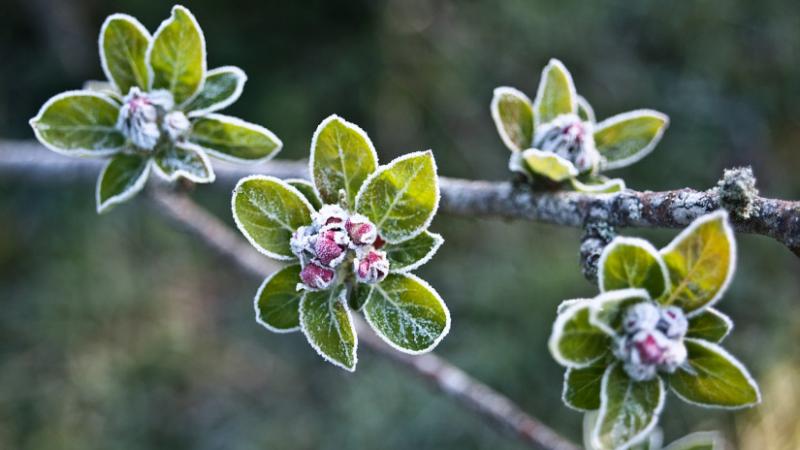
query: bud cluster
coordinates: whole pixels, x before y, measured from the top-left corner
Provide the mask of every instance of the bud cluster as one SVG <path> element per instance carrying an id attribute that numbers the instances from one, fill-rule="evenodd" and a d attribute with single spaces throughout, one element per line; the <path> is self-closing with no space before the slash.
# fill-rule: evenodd
<path id="1" fill-rule="evenodd" d="M 687 353 L 683 340 L 688 328 L 688 322 L 683 312 L 680 308 L 673 306 L 662 308 L 650 303 L 640 303 L 630 307 L 626 312 L 623 318 L 623 334 L 617 338 L 614 355 L 624 363 L 624 368 L 629 376 L 633 379 L 639 381 L 649 380 L 655 377 L 658 371 L 672 373 L 686 361 Z"/>
<path id="2" fill-rule="evenodd" d="M 363 215 L 349 213 L 337 205 L 324 205 L 318 212 L 314 213 L 311 224 L 297 229 L 290 240 L 292 252 L 299 258 L 302 268 L 300 275 L 301 281 L 297 288 L 312 290 L 325 290 L 335 282 L 339 272 L 338 268 L 352 261 L 352 269 L 357 282 L 372 284 L 382 281 L 389 273 L 389 262 L 385 252 L 380 250 L 384 243 L 378 235 L 376 226 Z"/>
<path id="3" fill-rule="evenodd" d="M 138 87 L 133 87 L 123 99 L 123 104 L 120 110 L 116 127 L 138 148 L 151 151 L 157 144 L 163 133 L 172 141 L 177 141 L 183 138 L 190 128 L 190 123 L 184 112 L 177 110 L 172 110 L 174 102 L 172 94 L 165 90 L 157 90 L 150 92 L 142 92 Z"/>
<path id="4" fill-rule="evenodd" d="M 551 121 L 537 126 L 533 142 L 533 147 L 539 150 L 553 153 L 569 161 L 582 173 L 596 167 L 600 160 L 600 155 L 595 146 L 592 123 L 583 121 L 577 114 L 563 114 Z"/>

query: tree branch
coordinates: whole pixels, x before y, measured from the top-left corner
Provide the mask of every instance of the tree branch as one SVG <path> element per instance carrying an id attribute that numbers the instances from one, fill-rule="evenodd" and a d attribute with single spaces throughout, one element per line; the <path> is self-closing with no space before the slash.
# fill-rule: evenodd
<path id="1" fill-rule="evenodd" d="M 392 349 L 382 341 L 358 315 L 353 315 L 360 343 L 402 365 L 443 393 L 447 394 L 463 405 L 477 412 L 481 417 L 514 433 L 522 441 L 536 448 L 552 450 L 578 450 L 576 446 L 536 419 L 527 414 L 509 399 L 445 360 L 431 353 L 419 356 L 410 356 Z M 183 228 L 198 237 L 214 250 L 227 258 L 245 272 L 260 279 L 279 268 L 278 264 L 257 253 L 254 248 L 238 236 L 218 219 L 197 205 L 188 197 L 156 187 L 150 190 L 150 196 L 159 211 Z"/>
<path id="2" fill-rule="evenodd" d="M 590 222 L 603 222 L 612 227 L 683 228 L 699 216 L 718 209 L 725 204 L 718 188 L 701 191 L 686 188 L 672 191 L 657 192 L 628 190 L 614 195 L 590 195 L 573 192 L 536 191 L 507 182 L 475 181 L 440 177 L 442 195 L 441 210 L 446 213 L 469 217 L 496 217 L 528 220 L 564 226 L 583 227 Z M 68 158 L 49 152 L 33 141 L 0 141 L 0 174 L 50 182 L 57 181 L 72 181 L 78 178 L 95 178 L 103 163 L 95 160 Z M 731 218 L 736 232 L 759 234 L 774 238 L 800 257 L 800 202 L 765 198 L 751 193 L 748 197 L 748 218 L 732 210 Z M 230 185 L 242 177 L 256 173 L 268 174 L 281 178 L 308 178 L 307 164 L 303 161 L 273 161 L 257 166 L 238 165 L 214 161 L 218 182 Z"/>

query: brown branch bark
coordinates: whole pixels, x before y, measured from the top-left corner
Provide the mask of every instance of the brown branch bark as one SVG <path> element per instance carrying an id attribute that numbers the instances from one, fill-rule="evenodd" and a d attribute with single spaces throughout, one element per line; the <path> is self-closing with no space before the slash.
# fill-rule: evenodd
<path id="1" fill-rule="evenodd" d="M 679 228 L 687 225 L 697 217 L 723 207 L 718 188 L 701 191 L 686 188 L 677 190 L 658 192 L 628 190 L 615 195 L 590 195 L 573 192 L 558 192 L 536 191 L 507 182 L 477 181 L 440 177 L 442 198 L 441 212 L 468 217 L 496 217 L 528 220 L 564 226 L 582 227 L 591 222 L 603 222 L 613 227 Z M 6 177 L 15 176 L 30 180 L 53 182 L 96 177 L 103 162 L 95 160 L 69 158 L 49 152 L 33 141 L 0 141 L 0 174 Z M 751 204 L 752 213 L 746 218 L 733 211 L 731 218 L 736 232 L 759 234 L 774 238 L 800 257 L 800 201 L 779 200 L 753 195 L 747 199 Z M 239 165 L 215 161 L 218 182 L 229 186 L 242 177 L 256 173 L 272 175 L 281 178 L 308 178 L 306 161 L 275 161 L 255 166 Z"/>
<path id="2" fill-rule="evenodd" d="M 442 358 L 430 353 L 419 356 L 410 356 L 392 349 L 381 340 L 359 316 L 353 315 L 360 343 L 374 351 L 406 367 L 409 371 L 428 382 L 437 390 L 451 397 L 464 406 L 474 411 L 488 421 L 515 434 L 519 439 L 535 448 L 551 450 L 577 450 L 578 447 L 535 418 L 526 413 L 509 399 Z M 227 258 L 242 270 L 255 277 L 261 279 L 278 268 L 278 264 L 257 253 L 252 247 L 218 219 L 197 205 L 188 197 L 157 187 L 150 190 L 150 196 L 159 211 L 204 242 L 212 249 Z"/>

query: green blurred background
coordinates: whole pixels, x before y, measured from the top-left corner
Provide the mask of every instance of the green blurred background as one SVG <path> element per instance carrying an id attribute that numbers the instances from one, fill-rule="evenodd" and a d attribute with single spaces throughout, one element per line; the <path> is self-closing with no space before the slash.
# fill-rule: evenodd
<path id="1" fill-rule="evenodd" d="M 644 106 L 668 113 L 673 121 L 657 151 L 640 163 L 617 172 L 635 189 L 708 188 L 728 166 L 752 164 L 763 195 L 800 199 L 800 3 L 794 0 L 616 1 L 471 1 L 375 0 L 279 2 L 249 0 L 187 1 L 206 33 L 209 67 L 237 64 L 250 75 L 243 97 L 228 112 L 269 127 L 285 141 L 281 159 L 307 156 L 311 134 L 321 119 L 335 112 L 368 130 L 383 161 L 410 151 L 433 148 L 442 175 L 500 180 L 507 178 L 507 153 L 490 121 L 489 104 L 494 86 L 510 85 L 534 95 L 540 71 L 550 57 L 560 57 L 572 71 L 579 91 L 592 102 L 599 118 Z M 497 431 L 373 352 L 362 348 L 358 371 L 352 375 L 321 361 L 299 334 L 274 335 L 254 323 L 251 299 L 260 281 L 246 276 L 159 216 L 141 197 L 101 217 L 95 216 L 93 183 L 46 185 L 27 182 L 24 175 L 0 181 L 0 449 L 444 449 L 523 448 L 511 437 Z M 565 435 L 579 440 L 581 416 L 560 404 L 561 370 L 545 348 L 556 306 L 562 299 L 591 295 L 597 290 L 581 277 L 577 254 L 580 231 L 519 222 L 439 216 L 432 226 L 448 240 L 435 259 L 419 271 L 445 298 L 453 314 L 453 330 L 436 351 L 507 395 Z M 771 239 L 741 235 L 738 273 L 720 308 L 735 319 L 737 328 L 726 344 L 760 380 L 765 399 L 761 407 L 741 412 L 699 410 L 671 396 L 662 422 L 668 441 L 694 430 L 720 429 L 736 449 L 800 449 L 800 260 Z M 49 96 L 102 77 L 95 38 L 104 17 L 116 11 L 135 15 L 152 31 L 169 13 L 170 3 L 157 1 L 2 0 L 0 19 L 0 138 L 33 139 L 27 122 Z M 230 185 L 198 187 L 195 196 L 232 226 L 228 208 Z M 665 244 L 676 231 L 622 230 Z"/>

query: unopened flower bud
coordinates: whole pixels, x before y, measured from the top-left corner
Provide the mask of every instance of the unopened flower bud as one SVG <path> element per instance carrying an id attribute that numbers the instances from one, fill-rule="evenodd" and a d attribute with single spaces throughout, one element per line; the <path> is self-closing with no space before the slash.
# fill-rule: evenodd
<path id="1" fill-rule="evenodd" d="M 688 355 L 687 350 L 683 341 L 677 341 L 671 340 L 669 343 L 662 356 L 662 360 L 659 366 L 659 369 L 668 373 L 672 373 L 686 361 Z"/>
<path id="2" fill-rule="evenodd" d="M 384 251 L 370 250 L 363 257 L 354 259 L 354 267 L 357 281 L 362 283 L 373 284 L 382 281 L 388 275 L 389 269 L 389 262 Z"/>
<path id="3" fill-rule="evenodd" d="M 293 233 L 290 239 L 290 246 L 291 250 L 300 260 L 302 265 L 304 264 L 314 257 L 315 253 L 313 244 L 314 228 L 310 226 L 301 226 Z"/>
<path id="4" fill-rule="evenodd" d="M 320 233 L 317 237 L 314 246 L 314 251 L 316 258 L 322 265 L 330 267 L 335 267 L 344 259 L 345 255 L 346 245 L 340 244 L 341 240 L 339 236 L 341 232 L 331 230 L 327 230 Z"/>
<path id="5" fill-rule="evenodd" d="M 675 306 L 671 306 L 660 310 L 660 318 L 656 327 L 663 332 L 668 337 L 672 339 L 677 339 L 681 338 L 686 334 L 688 327 L 688 322 L 681 308 Z"/>
<path id="6" fill-rule="evenodd" d="M 314 216 L 314 220 L 320 227 L 325 226 L 334 226 L 339 223 L 343 230 L 343 227 L 348 216 L 347 212 L 338 205 L 328 204 L 323 206 Z"/>
<path id="7" fill-rule="evenodd" d="M 190 128 L 191 124 L 185 114 L 180 111 L 172 111 L 165 115 L 163 123 L 163 128 L 171 140 L 175 141 L 180 139 L 186 135 Z"/>
<path id="8" fill-rule="evenodd" d="M 655 329 L 661 317 L 657 306 L 648 302 L 644 302 L 630 306 L 625 313 L 623 320 L 623 328 L 626 333 L 632 334 L 642 330 L 649 331 Z"/>
<path id="9" fill-rule="evenodd" d="M 171 93 L 164 91 L 157 91 L 150 93 L 144 93 L 139 88 L 133 87 L 123 100 L 123 104 L 120 109 L 116 127 L 137 147 L 141 149 L 152 150 L 157 143 L 161 135 L 158 124 L 159 110 L 169 109 L 173 106 Z"/>
<path id="10" fill-rule="evenodd" d="M 331 269 L 323 267 L 313 262 L 308 264 L 301 270 L 300 275 L 302 282 L 302 286 L 299 286 L 311 290 L 324 290 L 331 286 L 335 277 L 335 271 Z"/>
<path id="11" fill-rule="evenodd" d="M 593 134 L 593 126 L 591 122 L 585 122 L 575 114 L 563 114 L 548 122 L 537 126 L 533 142 L 533 147 L 540 150 L 553 153 L 573 163 L 580 173 L 594 168 L 600 162 L 600 155 L 596 149 Z"/>
<path id="12" fill-rule="evenodd" d="M 373 223 L 366 217 L 360 214 L 356 214 L 349 217 L 346 222 L 345 225 L 346 230 L 353 244 L 360 245 L 371 245 L 376 241 L 377 235 L 377 229 Z"/>
<path id="13" fill-rule="evenodd" d="M 646 332 L 648 331 L 640 331 L 631 338 L 632 349 L 633 351 L 631 359 L 635 362 L 650 365 L 660 364 L 663 360 L 664 353 L 669 345 L 669 340 L 658 331 Z"/>

